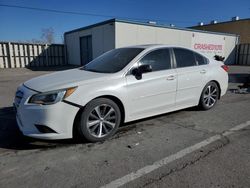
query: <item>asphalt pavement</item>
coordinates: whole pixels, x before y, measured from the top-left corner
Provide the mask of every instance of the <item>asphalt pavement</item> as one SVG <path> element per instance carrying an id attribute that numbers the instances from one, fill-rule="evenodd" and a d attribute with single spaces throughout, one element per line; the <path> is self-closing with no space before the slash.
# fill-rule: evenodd
<path id="1" fill-rule="evenodd" d="M 215 108 L 208 111 L 200 111 L 194 107 L 126 124 L 122 126 L 114 137 L 102 143 L 80 143 L 74 140 L 44 141 L 29 138 L 22 136 L 17 127 L 11 105 L 16 87 L 25 80 L 38 75 L 46 74 L 56 70 L 38 70 L 18 69 L 0 70 L 0 173 L 0 187 L 102 187 L 109 187 L 119 185 L 125 187 L 250 187 L 250 96 L 248 92 L 240 92 L 237 86 L 241 84 L 236 76 L 244 74 L 249 76 L 250 72 L 246 68 L 233 68 L 235 72 L 230 72 L 232 76 L 230 86 L 229 91 L 218 103 Z"/>

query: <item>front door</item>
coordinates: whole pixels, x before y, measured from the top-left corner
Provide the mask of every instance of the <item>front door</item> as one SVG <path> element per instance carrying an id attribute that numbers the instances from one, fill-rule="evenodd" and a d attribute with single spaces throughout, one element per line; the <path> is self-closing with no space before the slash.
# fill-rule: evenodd
<path id="1" fill-rule="evenodd" d="M 81 65 L 85 65 L 86 64 L 92 60 L 92 36 L 90 35 L 86 36 L 84 36 L 80 38 L 80 51 L 81 61 Z"/>
<path id="2" fill-rule="evenodd" d="M 142 74 L 142 79 L 137 80 L 134 75 L 129 74 L 126 76 L 127 86 L 127 96 L 129 104 L 129 115 L 131 120 L 136 119 L 143 117 L 150 116 L 165 112 L 169 109 L 174 107 L 175 103 L 176 89 L 177 82 L 175 69 L 172 69 L 170 54 L 169 49 L 158 49 L 147 54 L 138 62 L 138 66 L 144 64 L 148 64 L 152 66 L 152 72 Z"/>

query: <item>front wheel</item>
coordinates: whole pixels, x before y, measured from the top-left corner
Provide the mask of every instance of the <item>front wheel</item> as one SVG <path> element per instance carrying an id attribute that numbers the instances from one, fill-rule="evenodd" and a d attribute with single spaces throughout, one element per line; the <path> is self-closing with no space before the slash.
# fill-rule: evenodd
<path id="1" fill-rule="evenodd" d="M 219 96 L 219 90 L 218 85 L 214 82 L 209 82 L 204 88 L 201 95 L 199 105 L 202 110 L 208 110 L 212 108 L 217 103 Z"/>
<path id="2" fill-rule="evenodd" d="M 111 100 L 110 99 L 102 98 L 98 98 L 88 103 L 82 113 L 80 123 L 78 129 L 79 127 L 79 133 L 89 141 L 92 142 L 96 142 L 105 140 L 113 135 L 117 130 L 121 122 L 121 113 L 119 108 L 117 104 Z"/>

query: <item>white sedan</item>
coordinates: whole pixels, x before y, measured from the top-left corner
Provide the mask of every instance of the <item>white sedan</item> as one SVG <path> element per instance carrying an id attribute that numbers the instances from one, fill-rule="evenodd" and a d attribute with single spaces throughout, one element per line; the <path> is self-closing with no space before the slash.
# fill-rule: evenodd
<path id="1" fill-rule="evenodd" d="M 227 66 L 222 63 L 206 57 L 195 51 L 181 47 L 164 45 L 143 45 L 114 49 L 107 52 L 80 68 L 54 73 L 32 79 L 20 85 L 17 90 L 14 105 L 16 109 L 16 118 L 20 129 L 24 135 L 42 139 L 60 139 L 71 138 L 76 135 L 83 137 L 92 142 L 102 141 L 113 135 L 122 123 L 136 120 L 194 106 L 198 106 L 204 110 L 211 109 L 216 103 L 226 92 L 228 85 L 228 81 Z"/>

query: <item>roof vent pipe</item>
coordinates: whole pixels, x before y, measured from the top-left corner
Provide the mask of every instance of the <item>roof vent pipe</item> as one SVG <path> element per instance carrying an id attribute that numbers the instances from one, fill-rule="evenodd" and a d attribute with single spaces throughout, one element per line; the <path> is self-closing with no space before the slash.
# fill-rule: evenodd
<path id="1" fill-rule="evenodd" d="M 158 23 L 154 21 L 148 21 L 149 25 L 150 24 L 156 25 Z"/>
<path id="2" fill-rule="evenodd" d="M 218 23 L 217 20 L 213 20 L 212 19 L 211 24 L 217 24 Z"/>
<path id="3" fill-rule="evenodd" d="M 232 17 L 232 21 L 238 21 L 239 20 L 239 16 L 234 16 L 236 17 Z"/>
<path id="4" fill-rule="evenodd" d="M 198 25 L 199 26 L 203 26 L 205 24 L 203 22 L 199 22 Z"/>

